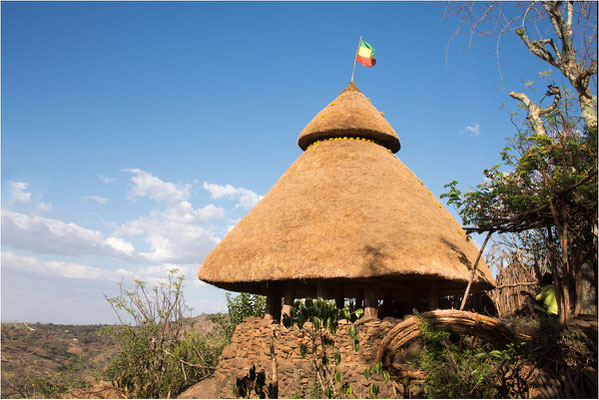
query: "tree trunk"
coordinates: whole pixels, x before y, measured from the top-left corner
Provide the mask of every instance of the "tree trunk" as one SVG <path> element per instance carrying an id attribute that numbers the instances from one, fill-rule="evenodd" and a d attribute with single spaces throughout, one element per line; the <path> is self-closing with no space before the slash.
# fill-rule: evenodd
<path id="1" fill-rule="evenodd" d="M 598 126 L 597 115 L 597 110 L 595 105 L 592 99 L 592 95 L 585 93 L 581 93 L 579 90 L 579 102 L 581 110 L 581 114 L 585 122 L 586 126 L 589 131 L 594 130 L 596 131 Z"/>
<path id="2" fill-rule="evenodd" d="M 563 231 L 559 232 L 561 249 L 563 276 L 563 283 L 564 315 L 564 319 L 566 323 L 571 320 L 570 305 L 571 307 L 570 290 L 570 275 L 571 273 L 569 264 L 568 251 L 567 224 L 564 224 Z"/>
<path id="3" fill-rule="evenodd" d="M 548 233 L 548 237 L 550 245 L 550 253 L 551 257 L 550 264 L 550 268 L 552 273 L 554 284 L 556 288 L 556 301 L 558 305 L 559 310 L 558 311 L 560 321 L 562 324 L 565 323 L 565 314 L 564 310 L 565 308 L 562 301 L 563 296 L 562 295 L 561 284 L 557 267 L 558 261 L 557 252 L 551 229 L 548 225 L 547 229 Z"/>
<path id="4" fill-rule="evenodd" d="M 549 203 L 554 222 L 558 231 L 558 237 L 560 245 L 563 281 L 562 293 L 563 295 L 563 316 L 560 314 L 560 320 L 562 323 L 566 323 L 570 321 L 570 271 L 568 255 L 568 226 L 566 218 L 564 216 L 563 208 L 558 206 L 560 209 L 561 222 L 556 209 L 556 208 L 552 201 Z"/>
<path id="5" fill-rule="evenodd" d="M 579 246 L 574 246 L 573 250 L 571 253 L 572 262 L 574 279 L 575 297 L 575 304 L 573 312 L 575 316 L 579 315 L 582 311 L 582 305 L 584 301 L 583 280 L 582 271 L 583 259 L 581 250 Z"/>

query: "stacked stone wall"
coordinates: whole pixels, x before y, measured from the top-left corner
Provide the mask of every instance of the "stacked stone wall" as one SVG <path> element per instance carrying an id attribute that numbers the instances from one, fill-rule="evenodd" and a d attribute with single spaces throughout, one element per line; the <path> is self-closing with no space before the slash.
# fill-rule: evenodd
<path id="1" fill-rule="evenodd" d="M 310 340 L 308 336 L 303 336 L 299 328 L 288 329 L 274 321 L 257 318 L 246 318 L 236 329 L 232 338 L 232 343 L 224 349 L 215 373 L 214 387 L 220 388 L 212 395 L 219 398 L 233 398 L 236 379 L 247 375 L 251 366 L 255 364 L 257 372 L 264 368 L 267 385 L 272 380 L 272 363 L 270 353 L 271 340 L 274 344 L 278 369 L 279 397 L 284 398 L 298 397 L 303 398 L 315 397 L 314 386 L 314 370 L 309 358 L 303 358 L 300 353 L 300 344 L 305 343 L 310 351 Z M 340 321 L 337 332 L 334 336 L 334 351 L 339 351 L 341 355 L 341 363 L 337 368 L 343 375 L 343 381 L 351 384 L 353 392 L 352 397 L 361 398 L 371 397 L 369 393 L 369 385 L 374 382 L 380 387 L 379 398 L 394 398 L 398 397 L 391 383 L 384 383 L 381 377 L 376 376 L 366 379 L 363 374 L 366 368 L 374 366 L 378 347 L 382 339 L 400 320 L 392 318 L 361 320 L 355 323 L 360 344 L 358 351 L 354 351 L 353 342 L 349 335 L 350 323 L 344 320 Z M 312 327 L 307 323 L 307 328 Z"/>

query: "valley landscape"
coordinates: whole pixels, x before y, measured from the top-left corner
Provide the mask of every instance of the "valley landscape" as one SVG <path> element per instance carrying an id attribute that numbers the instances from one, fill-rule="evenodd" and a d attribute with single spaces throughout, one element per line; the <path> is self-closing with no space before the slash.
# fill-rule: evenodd
<path id="1" fill-rule="evenodd" d="M 68 397 L 78 391 L 74 397 L 84 397 L 86 392 L 97 389 L 98 382 L 102 382 L 104 373 L 117 349 L 114 337 L 110 333 L 110 329 L 117 329 L 116 325 L 69 325 L 30 323 L 2 323 L 1 362 L 2 375 L 1 386 L 1 398 L 55 398 Z M 187 329 L 191 327 L 204 335 L 214 327 L 209 315 L 187 319 L 186 323 Z M 99 384 L 100 389 L 105 392 L 106 397 L 113 397 L 117 393 L 110 384 L 106 385 Z M 95 392 L 93 397 L 104 397 L 101 392 Z"/>

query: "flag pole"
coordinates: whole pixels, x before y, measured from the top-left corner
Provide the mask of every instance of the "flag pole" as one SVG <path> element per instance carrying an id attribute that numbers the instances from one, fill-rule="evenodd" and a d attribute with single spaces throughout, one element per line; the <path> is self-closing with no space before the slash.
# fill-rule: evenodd
<path id="1" fill-rule="evenodd" d="M 358 47 L 356 52 L 356 56 L 355 56 L 353 68 L 351 80 L 350 82 L 353 83 L 354 81 L 355 68 L 356 66 L 357 58 L 359 50 L 362 40 L 363 35 L 362 37 L 361 35 Z"/>

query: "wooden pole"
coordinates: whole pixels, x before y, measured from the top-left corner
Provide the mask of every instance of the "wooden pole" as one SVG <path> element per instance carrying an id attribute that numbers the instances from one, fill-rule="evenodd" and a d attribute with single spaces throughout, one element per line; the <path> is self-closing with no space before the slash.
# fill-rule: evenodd
<path id="1" fill-rule="evenodd" d="M 291 316 L 291 311 L 293 307 L 294 298 L 293 293 L 293 288 L 290 283 L 286 283 L 284 290 L 284 302 L 282 310 L 282 316 L 285 315 Z"/>
<path id="2" fill-rule="evenodd" d="M 464 295 L 461 305 L 459 310 L 461 311 L 464 309 L 475 274 L 477 267 L 478 264 L 483 252 L 486 245 L 493 231 L 489 231 L 479 252 L 475 262 L 473 266 L 471 275 L 466 289 Z"/>
<path id="3" fill-rule="evenodd" d="M 357 58 L 359 50 L 362 40 L 363 35 L 362 37 L 361 35 L 359 43 L 354 60 L 352 75 L 351 80 L 350 82 L 353 83 L 354 81 L 355 68 L 356 66 Z"/>
<path id="4" fill-rule="evenodd" d="M 317 294 L 316 296 L 317 298 L 321 298 L 325 300 L 328 298 L 328 291 L 323 281 L 319 280 L 317 283 Z"/>
<path id="5" fill-rule="evenodd" d="M 274 316 L 275 312 L 274 308 L 275 299 L 273 295 L 272 290 L 269 290 L 267 294 L 265 310 L 264 319 L 274 319 Z"/>
<path id="6" fill-rule="evenodd" d="M 264 319 L 269 319 L 280 320 L 281 308 L 281 298 L 280 287 L 275 286 L 271 283 L 272 286 L 268 289 L 266 303 Z"/>
<path id="7" fill-rule="evenodd" d="M 343 284 L 339 284 L 336 289 L 335 298 L 336 307 L 339 309 L 343 309 L 344 307 L 344 286 Z"/>
<path id="8" fill-rule="evenodd" d="M 390 316 L 392 313 L 392 304 L 393 294 L 390 289 L 386 289 L 384 292 L 383 297 L 383 303 L 381 308 L 381 312 L 386 316 Z"/>
<path id="9" fill-rule="evenodd" d="M 438 293 L 437 284 L 433 283 L 431 286 L 429 293 L 429 300 L 428 298 L 429 306 L 429 310 L 433 310 L 438 308 Z"/>
<path id="10" fill-rule="evenodd" d="M 371 317 L 378 318 L 378 300 L 376 286 L 371 284 L 367 284 L 365 288 L 365 298 L 364 317 Z"/>

